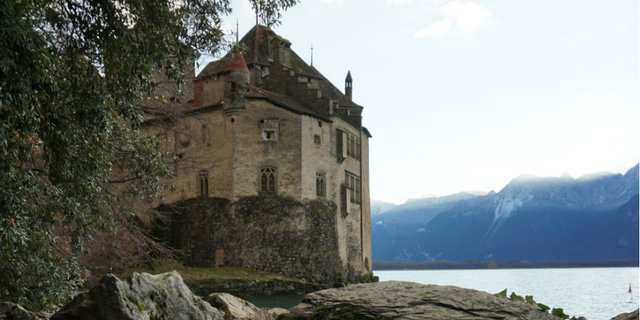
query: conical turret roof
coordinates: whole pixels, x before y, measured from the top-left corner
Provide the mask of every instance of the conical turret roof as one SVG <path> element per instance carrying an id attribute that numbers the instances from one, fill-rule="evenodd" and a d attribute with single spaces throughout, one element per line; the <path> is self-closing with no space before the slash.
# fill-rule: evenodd
<path id="1" fill-rule="evenodd" d="M 234 49 L 228 56 L 226 60 L 226 69 L 230 71 L 243 70 L 241 71 L 247 70 L 248 72 L 248 68 L 246 62 L 242 53 L 238 49 Z"/>

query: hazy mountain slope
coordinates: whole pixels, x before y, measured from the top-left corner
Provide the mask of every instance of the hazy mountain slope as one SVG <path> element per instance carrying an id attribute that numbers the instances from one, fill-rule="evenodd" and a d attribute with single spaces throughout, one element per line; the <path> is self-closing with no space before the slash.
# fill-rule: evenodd
<path id="1" fill-rule="evenodd" d="M 458 260 L 477 259 L 542 261 L 559 260 L 638 259 L 638 166 L 636 165 L 625 174 L 597 174 L 574 179 L 567 177 L 556 178 L 518 177 L 497 193 L 446 202 L 405 211 L 395 209 L 373 219 L 374 260 Z"/>
<path id="2" fill-rule="evenodd" d="M 402 205 L 397 206 L 381 214 L 372 217 L 373 221 L 372 230 L 373 234 L 372 241 L 374 256 L 382 254 L 393 248 L 396 243 L 395 235 L 402 234 L 420 233 L 431 219 L 437 215 L 450 209 L 458 201 L 475 197 L 468 193 L 460 193 L 454 195 L 443 197 L 419 199 L 410 201 Z"/>
<path id="3" fill-rule="evenodd" d="M 639 244 L 639 214 L 638 205 L 639 201 L 638 193 L 626 203 L 614 211 L 604 219 L 602 219 L 595 232 L 589 239 L 575 249 L 584 254 L 589 253 L 597 259 L 629 259 L 629 253 L 635 253 L 630 258 L 638 260 Z"/>
<path id="4" fill-rule="evenodd" d="M 388 211 L 396 207 L 396 205 L 392 203 L 382 201 L 378 200 L 371 200 L 371 214 L 372 216 L 380 214 Z"/>

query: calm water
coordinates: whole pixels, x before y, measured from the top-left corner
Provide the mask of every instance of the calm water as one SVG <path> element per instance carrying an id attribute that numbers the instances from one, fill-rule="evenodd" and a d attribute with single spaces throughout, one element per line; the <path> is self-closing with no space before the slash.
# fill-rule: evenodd
<path id="1" fill-rule="evenodd" d="M 621 313 L 635 310 L 639 305 L 639 268 L 570 268 L 566 269 L 507 269 L 485 270 L 415 270 L 373 271 L 382 281 L 395 280 L 416 282 L 425 284 L 450 285 L 480 290 L 495 294 L 506 288 L 509 293 L 514 292 L 520 295 L 533 295 L 534 299 L 551 307 L 561 307 L 568 315 L 584 316 L 590 320 L 608 320 Z M 632 288 L 632 294 L 627 293 L 630 284 Z"/>

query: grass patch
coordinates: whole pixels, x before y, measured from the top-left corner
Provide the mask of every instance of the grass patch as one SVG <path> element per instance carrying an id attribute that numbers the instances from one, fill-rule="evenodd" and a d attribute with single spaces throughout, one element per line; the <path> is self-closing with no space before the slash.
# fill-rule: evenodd
<path id="1" fill-rule="evenodd" d="M 144 269 L 132 270 L 122 275 L 127 278 L 134 272 L 145 272 L 153 274 L 157 274 L 175 270 L 180 274 L 187 285 L 194 288 L 198 288 L 227 283 L 246 283 L 251 282 L 256 283 L 277 281 L 281 282 L 304 283 L 302 280 L 285 276 L 280 274 L 261 271 L 240 267 L 231 267 L 227 266 L 223 267 L 187 267 L 174 260 L 156 260 L 150 269 Z"/>

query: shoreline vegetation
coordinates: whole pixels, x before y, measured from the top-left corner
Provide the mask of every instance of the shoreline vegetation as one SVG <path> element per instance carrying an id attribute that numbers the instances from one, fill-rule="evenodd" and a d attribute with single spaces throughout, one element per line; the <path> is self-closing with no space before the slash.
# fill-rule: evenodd
<path id="1" fill-rule="evenodd" d="M 560 268 L 594 268 L 617 267 L 640 267 L 639 260 L 632 260 L 622 259 L 620 260 L 601 260 L 579 261 L 520 261 L 516 260 L 512 261 L 478 260 L 452 261 L 400 261 L 396 260 L 392 261 L 373 261 L 373 271 L 392 270 L 432 270 L 473 269 L 515 269 Z"/>
<path id="2" fill-rule="evenodd" d="M 117 275 L 122 278 L 130 278 L 134 272 L 145 272 L 151 274 L 159 274 L 172 271 L 176 271 L 181 275 L 183 280 L 193 292 L 201 296 L 205 296 L 214 292 L 226 292 L 244 298 L 255 296 L 288 295 L 293 294 L 300 295 L 328 288 L 320 284 L 312 283 L 299 279 L 272 272 L 260 271 L 248 268 L 224 266 L 216 267 L 189 267 L 170 259 L 161 259 L 154 262 L 150 268 L 132 269 Z"/>

